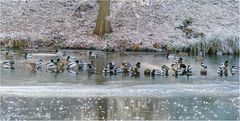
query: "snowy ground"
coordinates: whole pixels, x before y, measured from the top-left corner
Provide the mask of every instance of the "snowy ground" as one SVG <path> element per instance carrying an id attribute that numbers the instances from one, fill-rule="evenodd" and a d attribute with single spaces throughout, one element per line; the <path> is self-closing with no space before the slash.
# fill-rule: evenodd
<path id="1" fill-rule="evenodd" d="M 175 28 L 182 24 L 183 21 L 191 18 L 193 21 L 192 25 L 188 27 L 194 32 L 198 33 L 202 33 L 205 35 L 204 39 L 207 40 L 218 39 L 222 41 L 233 38 L 239 38 L 239 0 L 156 0 L 145 0 L 145 3 L 141 0 L 135 0 L 127 1 L 125 0 L 111 1 L 111 20 L 114 32 L 111 34 L 101 38 L 92 34 L 95 24 L 97 16 L 98 5 L 95 0 L 50 0 L 46 1 L 40 0 L 1 0 L 0 5 L 1 8 L 0 13 L 0 40 L 11 40 L 18 39 L 29 40 L 41 48 L 45 46 L 49 47 L 80 48 L 91 48 L 102 49 L 108 43 L 114 47 L 119 47 L 116 49 L 136 48 L 140 47 L 157 48 L 171 43 L 176 46 L 184 46 L 202 40 L 198 38 L 187 38 L 183 31 Z M 236 46 L 240 46 L 238 42 Z M 154 44 L 158 46 L 153 47 Z"/>

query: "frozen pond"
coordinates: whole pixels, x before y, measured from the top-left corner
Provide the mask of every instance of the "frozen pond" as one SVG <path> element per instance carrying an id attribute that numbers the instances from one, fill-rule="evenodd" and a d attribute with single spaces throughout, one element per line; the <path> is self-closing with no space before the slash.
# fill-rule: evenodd
<path id="1" fill-rule="evenodd" d="M 117 53 L 111 53 L 97 52 L 100 56 L 95 60 L 97 67 L 95 73 L 90 73 L 86 71 L 81 71 L 76 75 L 67 71 L 59 73 L 53 73 L 47 72 L 44 66 L 42 71 L 32 72 L 28 63 L 35 60 L 42 59 L 45 64 L 51 59 L 55 59 L 60 57 L 50 56 L 43 56 L 41 51 L 36 52 L 28 51 L 34 53 L 32 59 L 25 59 L 23 55 L 16 51 L 14 70 L 11 70 L 2 68 L 2 63 L 4 60 L 4 52 L 0 52 L 1 60 L 1 69 L 0 94 L 1 98 L 0 109 L 0 120 L 98 120 L 102 119 L 109 120 L 180 120 L 184 119 L 195 120 L 239 120 L 240 107 L 239 88 L 239 75 L 217 76 L 217 67 L 227 59 L 229 62 L 229 68 L 233 65 L 239 65 L 239 56 L 205 56 L 205 63 L 208 67 L 208 75 L 204 77 L 200 75 L 200 65 L 201 61 L 196 61 L 196 57 L 192 56 L 182 56 L 183 62 L 193 67 L 194 71 L 193 75 L 188 77 L 184 76 L 175 77 L 171 76 L 163 77 L 159 76 L 151 77 L 147 77 L 143 75 L 145 67 L 141 65 L 140 72 L 140 77 L 133 77 L 120 75 L 106 76 L 102 73 L 103 68 L 107 63 L 115 61 L 115 65 L 119 65 L 123 62 L 128 62 L 132 64 L 139 62 L 146 65 L 162 66 L 164 64 L 169 66 L 176 61 L 172 58 L 167 59 L 165 56 L 158 53 L 137 53 L 127 52 L 123 54 Z M 65 54 L 73 56 L 85 62 L 91 62 L 87 55 L 88 51 L 68 50 Z M 51 53 L 45 51 L 43 53 Z M 66 56 L 60 58 L 65 59 Z"/>

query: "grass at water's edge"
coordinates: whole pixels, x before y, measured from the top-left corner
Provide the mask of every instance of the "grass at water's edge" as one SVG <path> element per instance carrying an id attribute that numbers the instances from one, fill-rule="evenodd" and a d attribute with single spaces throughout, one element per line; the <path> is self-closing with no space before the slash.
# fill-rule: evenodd
<path id="1" fill-rule="evenodd" d="M 219 51 L 223 53 L 223 54 L 236 55 L 240 55 L 240 41 L 239 37 L 228 37 L 230 38 L 222 39 L 218 39 L 216 38 L 207 40 L 200 39 L 202 40 L 195 40 L 191 41 L 188 45 L 180 44 L 173 43 L 169 45 L 162 45 L 162 47 L 157 49 L 154 46 L 150 47 L 142 47 L 142 46 L 131 48 L 131 44 L 130 47 L 125 49 L 124 51 L 133 52 L 153 52 L 174 53 L 185 52 L 193 55 L 197 55 L 200 51 L 204 52 L 209 55 L 214 55 Z M 57 43 L 54 44 L 58 46 L 49 46 L 49 48 L 46 44 L 43 48 L 41 44 L 38 47 L 38 43 L 33 43 L 35 42 L 28 40 L 21 39 L 17 40 L 0 40 L 1 50 L 13 50 L 34 49 L 38 49 L 55 50 L 59 49 L 76 50 L 102 50 L 98 48 L 104 48 L 102 47 L 94 47 L 94 43 L 93 46 L 87 47 L 76 46 L 72 47 L 67 47 L 65 46 L 63 47 Z M 118 47 L 112 47 L 113 52 L 118 51 Z M 34 44 L 36 46 L 31 46 Z"/>

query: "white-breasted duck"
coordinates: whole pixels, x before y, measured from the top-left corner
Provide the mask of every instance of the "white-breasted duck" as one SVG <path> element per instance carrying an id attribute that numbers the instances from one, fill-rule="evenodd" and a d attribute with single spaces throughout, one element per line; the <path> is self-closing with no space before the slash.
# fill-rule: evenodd
<path id="1" fill-rule="evenodd" d="M 50 60 L 47 64 L 46 62 L 46 66 L 47 72 L 57 72 L 58 70 L 56 62 L 54 60 Z"/>
<path id="2" fill-rule="evenodd" d="M 218 51 L 215 53 L 219 56 L 222 56 L 223 54 L 223 52 L 222 51 Z"/>
<path id="3" fill-rule="evenodd" d="M 67 69 L 70 69 L 75 70 L 79 69 L 79 61 L 77 59 L 75 62 L 71 62 L 68 64 L 67 65 Z"/>
<path id="4" fill-rule="evenodd" d="M 161 76 L 168 76 L 168 74 L 169 68 L 165 65 L 164 64 L 161 68 Z"/>
<path id="5" fill-rule="evenodd" d="M 108 65 L 104 67 L 103 72 L 105 75 L 113 75 L 115 71 L 114 68 L 114 62 L 111 62 L 107 64 Z"/>
<path id="6" fill-rule="evenodd" d="M 66 63 L 66 65 L 72 62 L 76 62 L 77 58 L 76 57 L 68 56 L 67 57 L 65 65 Z"/>
<path id="7" fill-rule="evenodd" d="M 31 53 L 26 53 L 28 52 L 24 53 L 24 58 L 27 59 L 32 59 L 33 57 Z"/>
<path id="8" fill-rule="evenodd" d="M 89 51 L 88 54 L 89 59 L 95 59 L 99 57 L 98 53 L 94 53 L 91 51 Z"/>
<path id="9" fill-rule="evenodd" d="M 13 68 L 14 63 L 15 63 L 13 59 L 9 59 L 11 60 L 7 60 L 3 62 L 3 68 L 12 69 L 14 69 L 14 66 Z"/>
<path id="10" fill-rule="evenodd" d="M 56 49 L 55 54 L 58 56 L 65 56 L 65 52 L 57 50 Z"/>
<path id="11" fill-rule="evenodd" d="M 228 61 L 225 61 L 224 63 L 219 66 L 217 72 L 219 76 L 225 75 L 226 77 L 228 74 Z"/>

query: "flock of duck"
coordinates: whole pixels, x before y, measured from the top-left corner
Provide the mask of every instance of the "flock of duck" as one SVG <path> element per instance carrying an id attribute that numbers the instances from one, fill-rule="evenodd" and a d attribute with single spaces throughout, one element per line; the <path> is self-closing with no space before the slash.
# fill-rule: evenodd
<path id="1" fill-rule="evenodd" d="M 45 63 L 46 71 L 49 72 L 59 73 L 60 72 L 64 72 L 64 70 L 67 70 L 72 73 L 77 74 L 78 74 L 78 71 L 83 70 L 87 70 L 94 73 L 96 70 L 96 65 L 94 59 L 98 58 L 98 54 L 94 53 L 90 51 L 88 54 L 89 58 L 91 59 L 90 63 L 85 63 L 81 61 L 80 61 L 75 57 L 67 56 L 67 58 L 63 59 L 58 58 L 56 59 L 52 59 L 48 62 Z M 186 75 L 189 76 L 193 74 L 193 69 L 190 65 L 186 66 L 183 62 L 183 58 L 179 58 L 172 64 L 170 68 L 164 64 L 161 68 L 162 69 L 155 69 L 151 70 L 146 68 L 144 70 L 144 75 L 147 76 L 167 76 L 169 75 L 169 71 L 171 67 L 172 72 L 172 76 L 182 76 Z M 102 73 L 105 75 L 118 75 L 120 74 L 128 76 L 140 76 L 140 74 L 139 70 L 141 66 L 141 65 L 140 61 L 133 65 L 129 63 L 123 63 L 119 66 L 115 66 L 115 62 L 110 62 L 104 67 Z M 3 63 L 3 68 L 12 69 L 14 69 L 14 58 L 12 54 L 8 52 L 6 52 L 5 56 L 5 60 Z M 42 71 L 43 65 L 44 67 L 43 60 L 39 59 L 41 60 L 39 60 L 35 62 L 29 62 L 28 64 L 32 71 Z M 223 75 L 227 76 L 229 71 L 228 70 L 228 61 L 226 61 L 218 67 L 217 71 L 218 75 L 222 76 Z M 205 76 L 207 75 L 207 66 L 202 62 L 200 66 L 200 75 Z M 239 74 L 239 66 L 234 66 L 230 67 L 230 72 L 232 75 Z M 55 55 L 58 56 L 64 56 L 65 54 L 64 52 L 56 51 Z M 32 54 L 26 53 L 24 55 L 25 59 L 32 58 Z"/>

